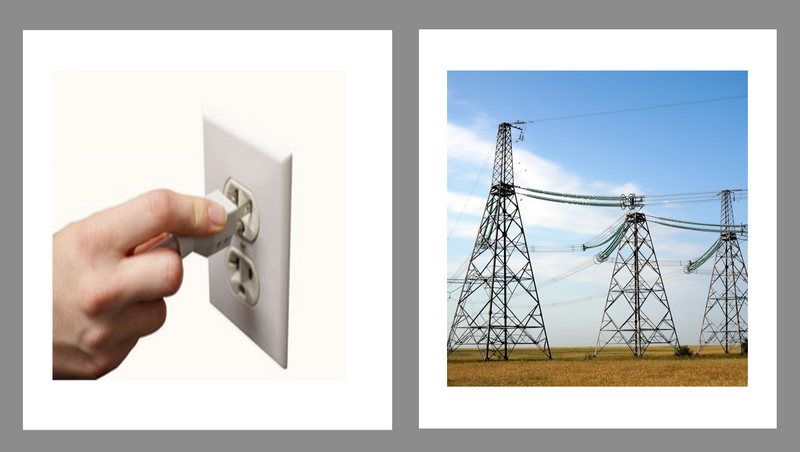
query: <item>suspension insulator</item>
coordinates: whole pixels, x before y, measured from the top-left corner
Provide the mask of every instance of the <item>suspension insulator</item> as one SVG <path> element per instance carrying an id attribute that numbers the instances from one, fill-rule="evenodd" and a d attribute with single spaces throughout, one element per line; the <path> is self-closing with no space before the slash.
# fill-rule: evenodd
<path id="1" fill-rule="evenodd" d="M 636 208 L 640 208 L 644 206 L 644 195 L 638 196 L 633 193 L 626 195 L 621 193 L 619 202 L 622 210 L 628 209 L 633 210 Z"/>

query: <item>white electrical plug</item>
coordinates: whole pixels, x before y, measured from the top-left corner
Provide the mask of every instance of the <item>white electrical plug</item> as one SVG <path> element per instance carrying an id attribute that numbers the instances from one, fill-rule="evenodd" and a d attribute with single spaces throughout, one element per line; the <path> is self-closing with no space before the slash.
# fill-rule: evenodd
<path id="1" fill-rule="evenodd" d="M 239 219 L 239 207 L 236 205 L 219 190 L 215 190 L 205 197 L 223 206 L 227 216 L 227 222 L 225 228 L 219 233 L 209 236 L 198 237 L 178 236 L 171 234 L 156 244 L 153 248 L 170 248 L 177 252 L 184 258 L 193 251 L 203 256 L 208 257 L 225 248 L 230 245 L 232 237 L 237 231 Z"/>

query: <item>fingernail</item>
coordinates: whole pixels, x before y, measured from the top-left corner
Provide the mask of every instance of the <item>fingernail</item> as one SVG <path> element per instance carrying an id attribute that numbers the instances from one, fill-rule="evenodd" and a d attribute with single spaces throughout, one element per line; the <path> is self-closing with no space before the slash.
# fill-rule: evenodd
<path id="1" fill-rule="evenodd" d="M 226 223 L 227 217 L 225 210 L 222 206 L 212 201 L 209 201 L 208 206 L 208 214 L 210 221 L 213 226 L 224 227 Z"/>

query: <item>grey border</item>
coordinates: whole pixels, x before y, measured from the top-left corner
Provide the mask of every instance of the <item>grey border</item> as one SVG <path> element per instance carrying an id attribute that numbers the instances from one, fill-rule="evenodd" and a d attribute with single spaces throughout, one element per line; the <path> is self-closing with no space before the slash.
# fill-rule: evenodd
<path id="1" fill-rule="evenodd" d="M 798 356 L 792 353 L 779 354 L 778 430 L 716 431 L 701 430 L 555 431 L 507 430 L 418 430 L 417 280 L 418 262 L 418 28 L 749 28 L 778 29 L 779 85 L 779 199 L 788 214 L 779 215 L 779 230 L 790 230 L 798 185 L 791 182 L 798 167 L 798 96 L 794 81 L 798 79 L 796 14 L 788 1 L 690 1 L 644 3 L 618 0 L 603 2 L 587 0 L 539 3 L 521 0 L 431 0 L 424 2 L 388 0 L 296 0 L 289 2 L 256 2 L 233 0 L 226 2 L 158 1 L 146 0 L 122 3 L 83 0 L 70 2 L 47 0 L 4 6 L 0 24 L 2 121 L 0 127 L 5 146 L 2 156 L 4 264 L 0 279 L 5 295 L 1 308 L 3 364 L 0 368 L 3 444 L 14 450 L 152 450 L 175 449 L 187 450 L 256 449 L 412 450 L 419 447 L 476 450 L 513 446 L 535 449 L 577 450 L 594 446 L 602 448 L 665 450 L 709 448 L 735 450 L 774 449 L 793 440 L 792 430 L 798 421 L 798 392 L 780 382 L 791 382 L 798 369 Z M 23 432 L 21 379 L 22 253 L 21 237 L 22 119 L 20 112 L 22 77 L 22 29 L 126 29 L 393 29 L 393 240 L 393 432 Z M 779 336 L 792 345 L 789 322 L 797 316 L 799 303 L 779 286 Z M 797 242 L 787 240 L 778 251 L 779 277 L 785 279 L 795 273 Z M 712 417 L 728 413 L 706 413 Z"/>

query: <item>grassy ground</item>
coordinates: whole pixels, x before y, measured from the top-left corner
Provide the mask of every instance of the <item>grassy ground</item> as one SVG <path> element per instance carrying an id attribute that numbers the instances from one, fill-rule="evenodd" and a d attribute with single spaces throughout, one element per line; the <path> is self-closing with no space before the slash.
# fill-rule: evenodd
<path id="1" fill-rule="evenodd" d="M 748 371 L 747 356 L 736 353 L 725 354 L 719 345 L 706 347 L 700 356 L 676 357 L 671 346 L 650 346 L 642 358 L 636 358 L 627 347 L 606 347 L 593 359 L 594 347 L 564 348 L 551 348 L 552 361 L 538 349 L 518 348 L 510 354 L 508 362 L 496 358 L 484 363 L 477 349 L 459 349 L 447 357 L 448 386 L 747 386 Z"/>

